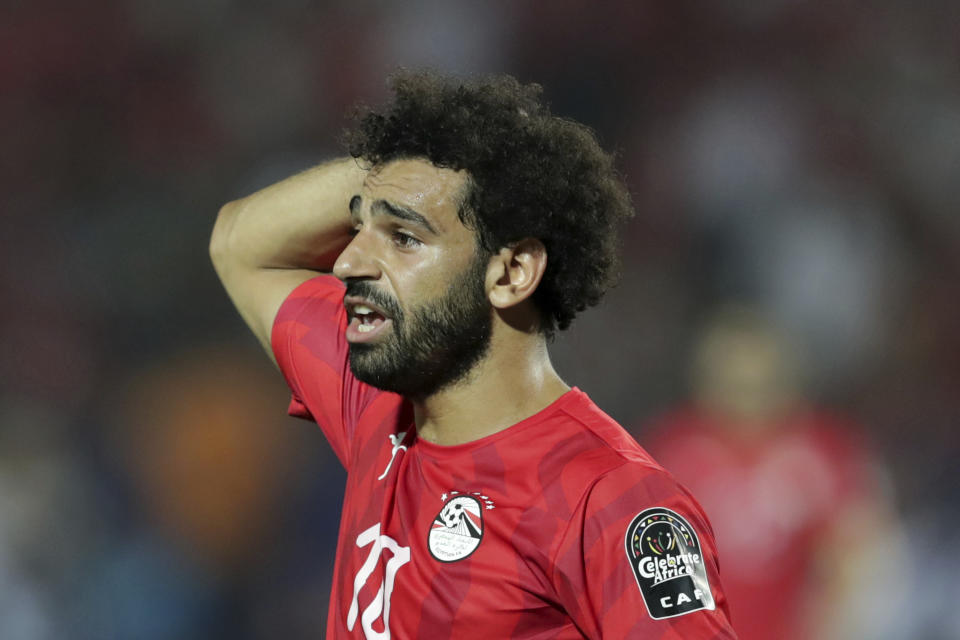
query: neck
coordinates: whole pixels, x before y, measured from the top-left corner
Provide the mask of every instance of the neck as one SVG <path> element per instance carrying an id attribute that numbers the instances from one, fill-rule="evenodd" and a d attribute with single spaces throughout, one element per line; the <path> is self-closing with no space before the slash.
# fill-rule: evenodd
<path id="1" fill-rule="evenodd" d="M 494 333 L 487 356 L 462 380 L 426 398 L 414 401 L 415 418 L 419 437 L 434 443 L 449 446 L 473 441 L 503 430 L 547 407 L 570 389 L 556 373 L 550 361 L 545 339 L 539 334 L 510 331 L 506 335 Z"/>

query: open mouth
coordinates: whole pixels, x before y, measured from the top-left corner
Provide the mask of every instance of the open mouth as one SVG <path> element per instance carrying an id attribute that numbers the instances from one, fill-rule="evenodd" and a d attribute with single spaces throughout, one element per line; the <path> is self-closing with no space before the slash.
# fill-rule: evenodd
<path id="1" fill-rule="evenodd" d="M 392 324 L 391 318 L 382 309 L 365 299 L 358 297 L 346 297 L 344 302 L 348 317 L 348 323 L 346 331 L 346 339 L 350 342 L 367 342 L 372 340 Z"/>
<path id="2" fill-rule="evenodd" d="M 361 333 L 367 333 L 373 331 L 378 327 L 382 325 L 386 318 L 383 314 L 372 308 L 364 304 L 354 305 L 351 311 L 352 318 L 357 320 L 356 330 Z"/>

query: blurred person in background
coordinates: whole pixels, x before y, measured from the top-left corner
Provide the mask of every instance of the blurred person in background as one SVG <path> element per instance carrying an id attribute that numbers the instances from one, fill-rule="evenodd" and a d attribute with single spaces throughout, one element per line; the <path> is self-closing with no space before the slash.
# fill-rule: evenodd
<path id="1" fill-rule="evenodd" d="M 803 393 L 801 361 L 787 339 L 755 308 L 728 305 L 715 313 L 706 324 L 693 349 L 690 401 L 655 420 L 643 444 L 696 495 L 713 522 L 736 631 L 743 640 L 877 639 L 887 637 L 892 614 L 900 609 L 906 577 L 900 562 L 900 537 L 883 468 L 870 443 L 851 421 L 817 406 Z"/>
<path id="2" fill-rule="evenodd" d="M 327 571 L 324 560 L 316 561 L 315 545 L 333 544 L 333 537 L 322 527 L 284 536 L 283 531 L 304 528 L 295 516 L 307 513 L 302 501 L 311 500 L 310 508 L 322 512 L 337 509 L 336 495 L 324 499 L 310 489 L 307 478 L 325 479 L 312 465 L 323 464 L 324 457 L 310 459 L 287 433 L 278 433 L 274 407 L 283 397 L 283 386 L 242 349 L 228 344 L 208 346 L 174 354 L 132 371 L 111 397 L 111 422 L 104 455 L 130 492 L 118 505 L 125 511 L 120 528 L 104 531 L 105 544 L 84 570 L 79 597 L 69 604 L 76 618 L 70 637 L 85 639 L 263 637 L 306 637 L 324 621 L 324 612 L 306 598 L 324 596 L 327 588 L 310 575 Z"/>
<path id="3" fill-rule="evenodd" d="M 550 114 L 536 85 L 522 85 L 509 75 L 464 80 L 430 73 L 399 73 L 391 82 L 396 97 L 382 112 L 365 112 L 348 138 L 351 155 L 292 177 L 221 209 L 210 245 L 215 267 L 239 312 L 278 365 L 293 392 L 290 413 L 317 421 L 348 472 L 327 638 L 601 638 L 732 638 L 708 522 L 693 499 L 584 393 L 565 384 L 550 364 L 546 340 L 603 296 L 613 274 L 619 225 L 633 213 L 628 194 L 608 155 L 586 127 Z"/>
<path id="4" fill-rule="evenodd" d="M 85 570 L 84 556 L 92 550 L 91 537 L 105 513 L 97 504 L 92 472 L 88 464 L 70 448 L 70 428 L 75 425 L 61 412 L 25 401 L 0 396 L 0 638 L 15 640 L 50 640 L 70 636 L 57 615 L 71 603 L 65 592 Z"/>

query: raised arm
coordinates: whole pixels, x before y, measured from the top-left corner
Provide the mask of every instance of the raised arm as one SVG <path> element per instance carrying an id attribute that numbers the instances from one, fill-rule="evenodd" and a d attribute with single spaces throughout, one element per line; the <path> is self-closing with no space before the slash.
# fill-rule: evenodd
<path id="1" fill-rule="evenodd" d="M 226 204 L 219 212 L 210 242 L 210 254 L 217 273 L 238 311 L 271 357 L 270 337 L 273 321 L 281 304 L 293 289 L 319 272 L 330 271 L 338 254 L 348 243 L 350 230 L 349 201 L 360 189 L 366 171 L 351 157 L 330 162 L 293 176 L 244 198 Z"/>

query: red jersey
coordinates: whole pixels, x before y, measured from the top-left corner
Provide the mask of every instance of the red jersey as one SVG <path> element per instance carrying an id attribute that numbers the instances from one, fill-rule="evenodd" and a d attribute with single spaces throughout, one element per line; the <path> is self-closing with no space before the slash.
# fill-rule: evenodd
<path id="1" fill-rule="evenodd" d="M 417 438 L 411 405 L 399 396 L 357 381 L 349 370 L 342 283 L 322 275 L 299 286 L 281 306 L 271 339 L 276 358 L 293 394 L 289 413 L 318 422 L 348 473 L 327 627 L 327 638 L 403 639 L 600 638 L 701 639 L 733 638 L 725 598 L 720 587 L 715 546 L 707 519 L 693 498 L 620 427 L 575 388 L 546 409 L 496 434 L 458 446 L 440 446 Z"/>
<path id="2" fill-rule="evenodd" d="M 740 640 L 804 640 L 812 637 L 808 627 L 807 590 L 821 588 L 815 574 L 818 554 L 837 518 L 871 493 L 872 465 L 863 448 L 839 420 L 820 413 L 799 413 L 752 439 L 738 438 L 707 412 L 686 408 L 663 417 L 657 426 L 659 433 L 649 440 L 648 447 L 684 484 L 696 492 L 716 526 L 718 544 L 724 558 L 735 558 L 737 569 L 726 576 L 725 583 Z"/>

